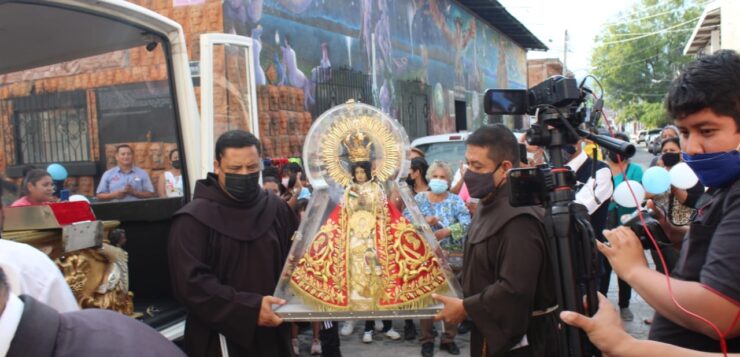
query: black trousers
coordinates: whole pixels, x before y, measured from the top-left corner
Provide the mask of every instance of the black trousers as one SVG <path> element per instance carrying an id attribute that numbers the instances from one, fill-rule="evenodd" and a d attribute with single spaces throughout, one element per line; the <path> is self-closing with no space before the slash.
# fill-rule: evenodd
<path id="1" fill-rule="evenodd" d="M 618 279 L 618 293 L 619 299 L 618 304 L 620 308 L 628 308 L 632 292 L 632 288 L 626 282 L 621 279 Z M 603 262 L 604 272 L 600 280 L 600 285 L 599 290 L 602 294 L 606 296 L 609 289 L 612 268 L 608 261 L 600 252 L 599 254 L 601 257 Z"/>
<path id="2" fill-rule="evenodd" d="M 340 349 L 340 340 L 338 330 L 338 322 L 334 321 L 331 327 L 327 329 L 323 322 L 319 333 L 322 349 L 322 356 L 327 357 L 341 357 L 342 355 Z"/>

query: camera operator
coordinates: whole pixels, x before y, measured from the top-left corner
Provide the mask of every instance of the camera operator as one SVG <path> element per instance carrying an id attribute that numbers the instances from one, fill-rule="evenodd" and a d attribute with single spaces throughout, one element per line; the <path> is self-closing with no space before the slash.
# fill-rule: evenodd
<path id="1" fill-rule="evenodd" d="M 713 55 L 703 57 L 690 64 L 672 84 L 666 99 L 666 108 L 680 129 L 683 158 L 709 190 L 711 197 L 707 204 L 699 208 L 698 216 L 691 225 L 681 249 L 681 255 L 671 277 L 672 293 L 682 306 L 712 322 L 727 338 L 728 352 L 740 352 L 740 325 L 736 324 L 731 328 L 740 310 L 740 188 L 740 88 L 740 57 L 735 51 L 723 50 Z M 679 309 L 673 302 L 664 276 L 648 268 L 641 244 L 631 229 L 622 227 L 604 233 L 610 245 L 597 243 L 598 249 L 607 257 L 615 272 L 638 292 L 657 312 L 648 337 L 653 340 L 702 351 L 720 351 L 719 336 L 709 325 Z M 662 214 L 658 216 L 664 230 L 669 236 L 681 231 L 667 222 Z"/>

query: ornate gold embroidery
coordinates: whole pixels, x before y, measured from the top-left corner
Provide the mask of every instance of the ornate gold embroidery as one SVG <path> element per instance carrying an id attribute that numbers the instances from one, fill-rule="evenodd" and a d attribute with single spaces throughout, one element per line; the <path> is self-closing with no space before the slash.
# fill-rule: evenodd
<path id="1" fill-rule="evenodd" d="M 416 230 L 414 226 L 396 211 L 397 218 L 389 223 L 391 213 L 380 185 L 372 181 L 345 191 L 345 204 L 339 211 L 335 221 L 330 217 L 317 234 L 303 257 L 299 260 L 291 277 L 291 283 L 296 293 L 305 298 L 317 311 L 341 311 L 345 310 L 362 311 L 427 307 L 431 302 L 430 294 L 446 286 L 446 277 L 429 246 Z"/>
<path id="2" fill-rule="evenodd" d="M 95 249 L 86 249 L 56 260 L 58 265 L 77 300 L 82 308 L 96 308 L 112 310 L 133 316 L 133 293 L 128 291 L 127 282 L 121 279 L 112 281 L 109 272 L 111 266 L 118 263 L 126 265 L 127 261 L 111 261 L 109 254 L 102 254 Z M 119 249 L 112 246 L 106 245 L 104 249 Z M 118 259 L 126 259 L 126 255 L 121 255 Z M 102 292 L 97 292 L 101 287 L 105 287 Z"/>

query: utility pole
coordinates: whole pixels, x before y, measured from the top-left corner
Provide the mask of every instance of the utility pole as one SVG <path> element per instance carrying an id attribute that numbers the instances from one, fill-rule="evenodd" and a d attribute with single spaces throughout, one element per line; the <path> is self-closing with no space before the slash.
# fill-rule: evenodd
<path id="1" fill-rule="evenodd" d="M 568 30 L 566 29 L 565 31 L 564 38 L 563 67 L 563 76 L 567 76 L 567 63 L 568 43 Z"/>

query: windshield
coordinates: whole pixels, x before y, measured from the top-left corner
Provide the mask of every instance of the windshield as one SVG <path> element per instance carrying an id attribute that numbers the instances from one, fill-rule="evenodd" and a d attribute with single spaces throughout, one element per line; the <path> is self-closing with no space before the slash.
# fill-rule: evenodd
<path id="1" fill-rule="evenodd" d="M 31 169 L 46 170 L 50 164 L 57 163 L 64 167 L 65 174 L 56 186 L 56 200 L 72 196 L 95 203 L 146 200 L 183 196 L 180 170 L 176 117 L 170 85 L 165 40 L 151 35 L 148 40 L 121 50 L 119 46 L 108 46 L 116 49 L 91 56 L 79 52 L 80 57 L 69 60 L 70 54 L 59 55 L 64 61 L 24 70 L 0 74 L 0 166 L 0 171 L 5 187 L 3 200 L 8 206 L 21 197 L 21 183 Z M 118 38 L 108 38 L 115 44 Z"/>
<path id="2" fill-rule="evenodd" d="M 443 142 L 419 145 L 418 148 L 425 152 L 425 158 L 429 164 L 437 160 L 446 162 L 451 166 L 453 170 L 457 170 L 465 159 L 466 145 L 464 141 L 453 141 L 451 142 Z"/>

